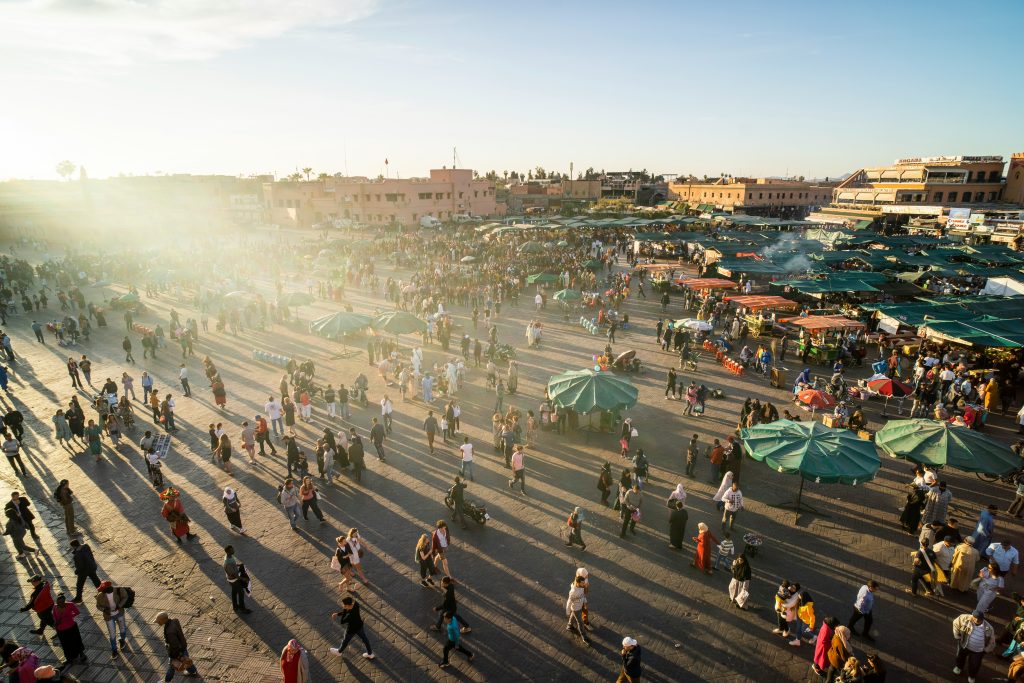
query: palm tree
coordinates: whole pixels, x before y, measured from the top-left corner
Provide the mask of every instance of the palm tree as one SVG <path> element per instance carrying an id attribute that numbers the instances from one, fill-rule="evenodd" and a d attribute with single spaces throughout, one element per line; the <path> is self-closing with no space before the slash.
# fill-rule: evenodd
<path id="1" fill-rule="evenodd" d="M 64 180 L 68 180 L 76 169 L 76 164 L 68 160 L 63 160 L 57 164 L 56 171 Z"/>
<path id="2" fill-rule="evenodd" d="M 302 169 L 302 173 L 304 174 L 307 181 L 309 180 L 309 177 L 313 170 L 311 167 L 306 167 Z"/>

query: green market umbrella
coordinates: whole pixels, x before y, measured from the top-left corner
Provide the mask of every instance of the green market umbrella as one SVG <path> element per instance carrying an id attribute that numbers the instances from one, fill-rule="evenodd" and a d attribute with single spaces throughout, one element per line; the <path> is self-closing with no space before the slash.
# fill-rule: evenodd
<path id="1" fill-rule="evenodd" d="M 133 293 L 128 293 L 119 297 L 116 301 L 120 303 L 125 304 L 139 303 L 140 299 L 137 293 L 131 292 Z"/>
<path id="2" fill-rule="evenodd" d="M 850 430 L 829 428 L 818 422 L 795 422 L 788 420 L 777 421 L 741 430 L 741 439 L 744 449 L 751 458 L 764 463 L 781 473 L 800 475 L 800 487 L 795 506 L 790 503 L 779 507 L 794 507 L 797 514 L 804 508 L 816 513 L 815 509 L 802 504 L 802 493 L 805 479 L 817 483 L 837 483 L 853 485 L 872 479 L 880 467 L 880 459 L 872 442 L 862 439 Z"/>
<path id="3" fill-rule="evenodd" d="M 368 328 L 373 320 L 371 316 L 356 313 L 344 312 L 335 312 L 312 321 L 309 326 L 311 333 L 331 339 L 341 338 L 346 334 L 355 332 Z"/>
<path id="4" fill-rule="evenodd" d="M 528 241 L 519 248 L 519 253 L 532 254 L 539 254 L 545 252 L 545 248 L 541 243 L 534 241 Z"/>
<path id="5" fill-rule="evenodd" d="M 603 263 L 599 260 L 593 259 L 589 260 L 583 264 L 583 267 L 590 270 L 599 270 L 603 268 Z"/>
<path id="6" fill-rule="evenodd" d="M 253 300 L 254 296 L 248 292 L 240 291 L 233 291 L 226 294 L 222 297 L 222 302 L 228 306 L 241 306 L 246 304 Z"/>
<path id="7" fill-rule="evenodd" d="M 577 301 L 582 299 L 582 294 L 580 291 L 571 289 L 564 289 L 557 292 L 552 296 L 554 300 L 565 302 Z"/>
<path id="8" fill-rule="evenodd" d="M 598 372 L 588 369 L 568 372 L 550 378 L 547 387 L 548 393 L 552 401 L 563 407 L 570 407 L 580 413 L 588 413 L 595 409 L 613 411 L 634 406 L 638 398 L 638 390 L 629 380 L 609 372 Z"/>
<path id="9" fill-rule="evenodd" d="M 528 284 L 551 284 L 556 283 L 560 280 L 558 274 L 548 273 L 537 273 L 528 276 L 527 281 Z"/>
<path id="10" fill-rule="evenodd" d="M 278 299 L 278 304 L 288 307 L 296 307 L 311 304 L 314 300 L 313 296 L 304 292 L 291 292 L 285 294 Z"/>
<path id="11" fill-rule="evenodd" d="M 408 312 L 402 311 L 393 311 L 377 316 L 371 323 L 371 327 L 375 330 L 383 331 L 398 335 L 423 331 L 427 329 L 427 323 Z"/>
<path id="12" fill-rule="evenodd" d="M 476 262 L 478 260 L 473 256 L 466 255 L 460 259 L 460 263 L 467 264 L 471 264 Z"/>
<path id="13" fill-rule="evenodd" d="M 907 459 L 917 463 L 934 466 L 950 466 L 960 470 L 998 476 L 1012 472 L 1019 467 L 1020 460 L 1007 445 L 995 441 L 982 433 L 963 426 L 955 426 L 946 422 L 928 419 L 907 419 L 903 420 L 891 420 L 875 434 L 875 443 L 891 457 Z"/>
<path id="14" fill-rule="evenodd" d="M 564 240 L 559 240 L 555 245 L 561 248 L 564 248 L 569 246 L 569 242 L 563 239 Z"/>

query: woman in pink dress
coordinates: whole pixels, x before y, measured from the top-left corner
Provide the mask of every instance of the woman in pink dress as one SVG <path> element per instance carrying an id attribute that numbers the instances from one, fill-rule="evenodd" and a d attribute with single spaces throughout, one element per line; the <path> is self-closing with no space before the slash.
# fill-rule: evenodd
<path id="1" fill-rule="evenodd" d="M 292 638 L 281 652 L 280 663 L 284 683 L 309 683 L 310 677 L 307 651 L 296 640 Z"/>

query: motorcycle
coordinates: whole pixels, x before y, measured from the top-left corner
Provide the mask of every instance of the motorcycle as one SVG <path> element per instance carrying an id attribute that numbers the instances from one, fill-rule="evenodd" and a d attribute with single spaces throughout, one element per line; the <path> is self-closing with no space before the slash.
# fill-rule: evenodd
<path id="1" fill-rule="evenodd" d="M 479 505 L 474 501 L 469 501 L 463 500 L 463 514 L 480 524 L 486 524 L 490 517 L 486 510 L 485 506 Z M 454 501 L 449 490 L 444 499 L 446 507 L 454 513 Z"/>
<path id="2" fill-rule="evenodd" d="M 357 406 L 365 408 L 368 404 L 367 392 L 368 384 L 368 379 L 361 373 L 353 383 L 350 390 L 350 402 Z"/>

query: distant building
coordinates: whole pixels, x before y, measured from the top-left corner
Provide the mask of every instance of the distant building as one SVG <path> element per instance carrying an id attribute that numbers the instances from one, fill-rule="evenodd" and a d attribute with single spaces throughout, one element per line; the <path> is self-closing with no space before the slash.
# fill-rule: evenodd
<path id="1" fill-rule="evenodd" d="M 668 185 L 663 181 L 654 179 L 642 172 L 626 171 L 614 171 L 601 174 L 599 179 L 601 184 L 601 198 L 608 199 L 616 199 L 625 198 L 630 200 L 635 206 L 652 206 L 667 199 L 669 191 Z"/>
<path id="2" fill-rule="evenodd" d="M 602 184 L 600 180 L 574 180 L 564 179 L 554 180 L 544 179 L 511 183 L 507 189 L 508 212 L 515 214 L 522 214 L 528 209 L 541 209 L 546 212 L 556 213 L 569 206 L 583 207 L 602 198 Z"/>
<path id="3" fill-rule="evenodd" d="M 780 178 L 738 178 L 730 176 L 704 180 L 693 177 L 668 184 L 669 193 L 672 198 L 687 203 L 691 211 L 707 212 L 720 211 L 751 215 L 791 218 L 802 218 L 809 211 L 830 201 L 832 194 L 832 184 Z"/>
<path id="4" fill-rule="evenodd" d="M 26 181 L 16 180 L 0 183 L 0 226 L 54 238 L 75 234 L 116 235 L 123 232 L 157 231 L 204 232 L 261 223 L 263 217 L 262 178 L 241 178 L 232 176 L 183 174 L 143 176 L 124 176 L 105 179 L 92 179 L 82 174 L 77 181 Z"/>
<path id="5" fill-rule="evenodd" d="M 284 227 L 308 228 L 318 224 L 345 220 L 372 226 L 399 225 L 409 227 L 417 225 L 427 215 L 446 222 L 462 215 L 493 216 L 497 211 L 494 181 L 475 179 L 472 169 L 431 169 L 429 178 L 392 179 L 370 179 L 362 177 L 329 177 L 317 180 L 265 182 L 263 192 L 266 222 Z"/>
<path id="6" fill-rule="evenodd" d="M 822 217 L 846 218 L 851 221 L 876 220 L 888 225 L 903 225 L 912 217 L 926 217 L 939 218 L 948 215 L 950 209 L 968 209 L 970 213 L 1004 210 L 1024 201 L 1024 154 L 1014 154 L 1011 160 L 1012 180 L 1003 177 L 1005 162 L 1002 156 L 944 156 L 901 159 L 888 166 L 862 168 L 853 173 L 835 187 L 831 204 L 821 210 Z"/>

